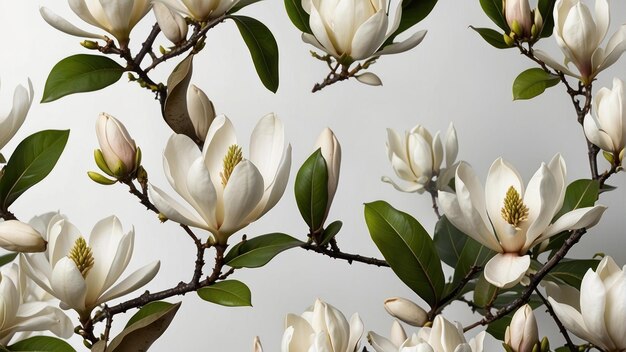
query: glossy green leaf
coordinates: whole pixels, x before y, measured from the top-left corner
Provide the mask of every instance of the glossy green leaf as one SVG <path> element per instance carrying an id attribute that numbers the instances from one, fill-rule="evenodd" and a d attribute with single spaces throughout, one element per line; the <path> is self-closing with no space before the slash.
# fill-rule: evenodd
<path id="1" fill-rule="evenodd" d="M 251 290 L 243 283 L 236 280 L 227 280 L 225 281 L 218 282 L 210 286 L 202 288 L 197 291 L 199 297 L 206 301 L 225 306 L 233 307 L 242 306 L 252 306 L 251 301 Z"/>
<path id="2" fill-rule="evenodd" d="M 284 3 L 288 16 L 293 24 L 302 32 L 311 34 L 312 32 L 309 25 L 309 14 L 303 9 L 301 0 L 284 0 Z"/>
<path id="3" fill-rule="evenodd" d="M 513 84 L 513 94 L 514 100 L 522 100 L 531 99 L 543 93 L 548 88 L 552 87 L 560 82 L 560 78 L 557 76 L 546 72 L 540 68 L 531 68 L 520 73 L 516 78 Z"/>
<path id="4" fill-rule="evenodd" d="M 5 167 L 3 176 L 0 180 L 0 208 L 5 210 L 22 194 L 27 190 L 42 180 L 52 171 L 63 151 L 67 142 L 69 135 L 69 130 L 62 131 L 58 130 L 45 130 L 36 133 L 26 138 L 18 145 Z"/>
<path id="5" fill-rule="evenodd" d="M 564 259 L 556 265 L 548 274 L 548 278 L 560 280 L 573 287 L 579 289 L 584 276 L 589 269 L 595 270 L 599 264 L 599 260 L 576 260 Z"/>
<path id="6" fill-rule="evenodd" d="M 8 350 L 14 352 L 75 352 L 74 348 L 66 342 L 60 339 L 54 337 L 42 336 L 35 336 L 18 342 L 12 345 L 7 347 Z"/>
<path id="7" fill-rule="evenodd" d="M 76 93 L 96 91 L 104 88 L 118 81 L 125 70 L 126 69 L 106 56 L 79 54 L 63 59 L 53 67 L 47 79 L 44 90 L 42 99 L 42 103 L 51 102 L 65 96 Z"/>
<path id="8" fill-rule="evenodd" d="M 473 295 L 473 301 L 477 306 L 481 307 L 485 307 L 490 303 L 494 301 L 498 293 L 498 288 L 490 283 L 485 279 L 484 275 L 481 274 L 477 280 Z"/>
<path id="9" fill-rule="evenodd" d="M 559 218 L 566 213 L 576 209 L 593 206 L 598 199 L 599 191 L 599 183 L 597 180 L 585 179 L 579 179 L 569 184 L 566 191 L 562 208 L 560 210 L 555 217 L 554 220 Z"/>
<path id="10" fill-rule="evenodd" d="M 393 43 L 394 38 L 416 24 L 420 22 L 430 14 L 437 2 L 437 0 L 402 0 L 402 17 L 398 28 L 386 41 L 383 46 Z"/>
<path id="11" fill-rule="evenodd" d="M 107 352 L 147 351 L 152 345 L 165 331 L 169 326 L 180 306 L 180 303 L 176 303 L 163 310 L 158 310 L 137 320 L 124 329 L 121 333 L 112 340 L 106 349 Z"/>
<path id="12" fill-rule="evenodd" d="M 483 267 L 496 253 L 496 252 L 484 246 L 473 239 L 468 237 L 468 238 L 464 246 L 455 269 L 453 280 L 454 283 L 458 283 L 465 278 L 467 274 L 471 271 L 472 267 Z"/>
<path id="13" fill-rule="evenodd" d="M 234 246 L 224 258 L 224 262 L 228 265 L 234 268 L 240 268 L 244 267 L 251 268 L 257 268 L 265 265 L 278 254 L 288 249 L 301 246 L 305 243 L 283 233 L 272 233 L 259 236 L 239 243 Z"/>
<path id="14" fill-rule="evenodd" d="M 510 324 L 514 313 L 510 313 L 510 314 L 503 317 L 491 323 L 487 327 L 486 332 L 492 335 L 496 339 L 500 340 L 504 340 L 505 333 L 506 329 Z"/>
<path id="15" fill-rule="evenodd" d="M 255 19 L 244 16 L 231 16 L 230 18 L 236 23 L 241 35 L 249 50 L 258 75 L 264 86 L 269 90 L 275 93 L 279 85 L 279 61 L 278 46 L 274 37 L 270 30 L 262 23 Z"/>
<path id="16" fill-rule="evenodd" d="M 163 110 L 163 116 L 165 121 L 174 132 L 178 134 L 183 134 L 189 137 L 194 141 L 199 142 L 192 122 L 188 112 L 187 103 L 187 94 L 193 71 L 193 61 L 194 55 L 190 55 L 179 63 L 172 72 L 168 78 L 167 83 L 167 96 Z"/>
<path id="17" fill-rule="evenodd" d="M 139 321 L 153 314 L 163 312 L 171 308 L 175 305 L 169 302 L 159 301 L 155 301 L 149 303 L 144 306 L 136 313 L 129 319 L 125 327 L 126 328 Z"/>
<path id="18" fill-rule="evenodd" d="M 325 246 L 329 244 L 332 239 L 336 236 L 341 229 L 343 224 L 341 221 L 334 221 L 325 228 L 321 239 L 320 246 Z"/>
<path id="19" fill-rule="evenodd" d="M 0 164 L 2 164 L 6 163 L 6 160 L 2 153 L 0 153 Z"/>
<path id="20" fill-rule="evenodd" d="M 469 237 L 452 225 L 445 215 L 436 223 L 433 239 L 440 258 L 445 263 L 454 269 L 458 262 L 459 258 L 467 240 Z"/>
<path id="21" fill-rule="evenodd" d="M 228 12 L 228 14 L 231 14 L 235 13 L 244 8 L 255 3 L 262 1 L 263 0 L 239 0 Z"/>
<path id="22" fill-rule="evenodd" d="M 553 12 L 556 0 L 538 0 L 538 8 L 543 20 L 544 26 L 543 24 L 542 30 L 539 37 L 542 38 L 550 37 L 552 35 L 554 26 L 554 21 Z"/>
<path id="23" fill-rule="evenodd" d="M 477 32 L 485 41 L 494 47 L 500 49 L 507 49 L 512 47 L 504 41 L 503 33 L 494 30 L 489 28 L 478 28 L 470 26 L 473 30 Z"/>
<path id="24" fill-rule="evenodd" d="M 0 256 L 0 267 L 1 267 L 12 262 L 17 256 L 20 253 L 14 252 L 16 253 L 11 253 Z"/>
<path id="25" fill-rule="evenodd" d="M 371 237 L 394 272 L 403 282 L 429 304 L 434 307 L 443 294 L 445 281 L 439 257 L 432 239 L 420 223 L 408 214 L 397 210 L 383 200 L 365 204 L 365 218 Z"/>
<path id="26" fill-rule="evenodd" d="M 297 173 L 295 181 L 295 196 L 297 205 L 303 219 L 308 224 L 310 229 L 314 231 L 321 228 L 325 217 L 328 198 L 328 173 L 326 163 L 321 153 L 321 149 L 317 149 L 304 163 Z"/>
<path id="27" fill-rule="evenodd" d="M 510 32 L 508 25 L 504 16 L 502 4 L 502 0 L 480 0 L 480 4 L 483 10 L 488 17 L 500 28 L 506 33 Z"/>

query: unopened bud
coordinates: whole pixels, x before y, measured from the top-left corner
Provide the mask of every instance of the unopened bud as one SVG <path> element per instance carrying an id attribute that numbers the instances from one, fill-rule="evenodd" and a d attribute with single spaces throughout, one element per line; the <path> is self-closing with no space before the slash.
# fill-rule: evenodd
<path id="1" fill-rule="evenodd" d="M 10 220 L 6 221 L 0 222 L 0 247 L 13 252 L 42 252 L 46 250 L 47 244 L 39 232 L 29 225 L 17 220 Z"/>
<path id="2" fill-rule="evenodd" d="M 545 337 L 541 340 L 540 347 L 541 352 L 549 352 L 550 350 L 550 345 L 549 341 L 547 337 Z"/>
<path id="3" fill-rule="evenodd" d="M 196 136 L 200 141 L 205 141 L 209 128 L 216 116 L 214 105 L 205 93 L 201 89 L 194 85 L 190 85 L 187 92 L 187 97 L 186 95 L 188 113 L 195 131 Z"/>
<path id="4" fill-rule="evenodd" d="M 153 2 L 153 11 L 157 21 L 163 33 L 172 43 L 177 44 L 185 40 L 188 32 L 188 26 L 184 18 L 176 12 L 171 10 L 167 5 L 159 2 Z"/>
<path id="5" fill-rule="evenodd" d="M 91 50 L 95 50 L 99 48 L 99 44 L 97 42 L 89 40 L 85 40 L 80 43 L 83 47 L 84 47 Z"/>
<path id="6" fill-rule="evenodd" d="M 533 352 L 539 342 L 538 329 L 536 320 L 531 307 L 527 304 L 518 309 L 513 316 L 510 325 L 506 328 L 504 342 L 511 347 L 514 352 Z"/>
<path id="7" fill-rule="evenodd" d="M 392 324 L 390 338 L 392 343 L 393 343 L 397 346 L 401 345 L 407 340 L 407 336 L 405 330 L 397 320 L 395 320 Z"/>
<path id="8" fill-rule="evenodd" d="M 320 149 L 322 156 L 326 163 L 328 177 L 327 186 L 327 190 L 328 194 L 325 217 L 327 217 L 338 185 L 340 173 L 341 159 L 341 146 L 333 131 L 329 128 L 325 128 L 319 136 L 314 147 L 316 149 Z M 321 225 L 323 226 L 323 221 Z"/>
<path id="9" fill-rule="evenodd" d="M 163 223 L 167 221 L 168 221 L 168 219 L 164 214 L 160 213 L 159 212 L 158 217 L 159 221 Z"/>
<path id="10" fill-rule="evenodd" d="M 141 158 L 141 154 L 135 143 L 122 123 L 108 114 L 102 113 L 97 120 L 96 128 L 96 132 L 100 146 L 100 152 L 96 151 L 95 156 L 96 162 L 101 169 L 106 173 L 117 178 L 124 178 L 132 175 L 136 170 L 139 164 Z"/>
<path id="11" fill-rule="evenodd" d="M 412 326 L 421 327 L 427 323 L 428 319 L 426 311 L 413 302 L 407 299 L 398 297 L 386 299 L 384 305 L 387 312 L 394 317 Z"/>
<path id="12" fill-rule="evenodd" d="M 260 340 L 258 336 L 257 335 L 254 339 L 253 346 L 253 352 L 263 352 L 262 346 Z"/>

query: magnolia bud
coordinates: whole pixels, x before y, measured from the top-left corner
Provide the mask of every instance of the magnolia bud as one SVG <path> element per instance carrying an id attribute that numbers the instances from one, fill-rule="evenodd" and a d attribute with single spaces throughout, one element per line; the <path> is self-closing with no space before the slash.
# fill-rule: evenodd
<path id="1" fill-rule="evenodd" d="M 187 35 L 188 26 L 184 18 L 178 13 L 173 11 L 165 4 L 158 2 L 153 2 L 153 10 L 157 21 L 161 30 L 168 40 L 175 44 L 179 43 L 185 40 Z"/>
<path id="2" fill-rule="evenodd" d="M 134 172 L 140 161 L 140 153 L 134 141 L 130 136 L 123 124 L 113 117 L 103 112 L 98 118 L 96 126 L 96 132 L 100 147 L 101 156 L 104 160 L 104 166 L 98 159 L 98 152 L 96 152 L 96 161 L 104 172 L 112 176 L 119 178 L 123 178 L 128 176 Z"/>
<path id="3" fill-rule="evenodd" d="M 508 24 L 512 31 L 518 36 L 525 39 L 529 38 L 531 33 L 531 29 L 533 22 L 532 14 L 528 0 L 505 0 L 505 17 Z"/>
<path id="4" fill-rule="evenodd" d="M 200 141 L 204 141 L 207 135 L 210 126 L 216 116 L 214 106 L 205 93 L 195 85 L 190 85 L 190 86 L 187 92 L 187 107 L 190 118 L 195 130 L 196 135 Z"/>
<path id="5" fill-rule="evenodd" d="M 10 251 L 19 252 L 42 252 L 46 250 L 46 242 L 41 235 L 41 234 L 28 224 L 15 220 L 7 220 L 9 221 L 0 222 L 0 247 Z"/>
<path id="6" fill-rule="evenodd" d="M 407 340 L 407 336 L 405 330 L 397 320 L 395 320 L 392 324 L 390 338 L 391 342 L 395 344 L 396 346 L 400 346 Z"/>
<path id="7" fill-rule="evenodd" d="M 532 352 L 534 347 L 538 345 L 539 340 L 537 323 L 531 307 L 527 304 L 518 309 L 514 315 L 509 326 L 506 329 L 504 342 L 511 347 L 514 352 Z"/>
<path id="8" fill-rule="evenodd" d="M 413 302 L 407 299 L 398 297 L 386 299 L 384 305 L 387 312 L 394 317 L 412 326 L 422 327 L 428 320 L 426 311 Z"/>
<path id="9" fill-rule="evenodd" d="M 326 215 L 328 213 L 337 188 L 340 174 L 341 154 L 341 147 L 339 142 L 331 129 L 325 128 L 319 136 L 315 144 L 315 149 L 321 149 L 321 153 L 326 162 L 328 174 L 328 182 L 327 186 L 328 192 L 328 201 L 326 209 Z"/>
<path id="10" fill-rule="evenodd" d="M 253 346 L 253 352 L 263 352 L 262 346 L 260 340 L 258 336 L 257 335 L 254 339 Z"/>

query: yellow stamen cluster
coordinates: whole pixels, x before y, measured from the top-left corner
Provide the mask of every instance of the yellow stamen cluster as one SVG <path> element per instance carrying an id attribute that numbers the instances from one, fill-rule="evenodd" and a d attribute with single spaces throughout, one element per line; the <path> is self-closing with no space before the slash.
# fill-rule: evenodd
<path id="1" fill-rule="evenodd" d="M 529 210 L 524 203 L 520 195 L 516 189 L 512 185 L 507 191 L 504 201 L 504 205 L 501 210 L 501 214 L 504 220 L 515 227 L 518 227 L 521 222 L 527 220 L 528 216 Z"/>
<path id="2" fill-rule="evenodd" d="M 229 147 L 226 155 L 223 160 L 223 171 L 220 173 L 222 184 L 225 188 L 231 175 L 235 167 L 243 160 L 243 156 L 241 147 L 235 144 L 234 144 Z"/>
<path id="3" fill-rule="evenodd" d="M 84 279 L 94 264 L 94 260 L 91 248 L 87 244 L 83 237 L 79 237 L 75 242 L 74 245 L 70 251 L 68 257 L 73 260 Z"/>

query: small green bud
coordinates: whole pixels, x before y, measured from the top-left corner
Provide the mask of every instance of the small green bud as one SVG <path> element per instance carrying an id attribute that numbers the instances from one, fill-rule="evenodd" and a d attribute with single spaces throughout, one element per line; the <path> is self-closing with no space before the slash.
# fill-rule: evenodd
<path id="1" fill-rule="evenodd" d="M 509 46 L 513 46 L 515 44 L 515 40 L 510 36 L 505 33 L 504 35 L 503 33 L 503 38 L 505 43 Z"/>
<path id="2" fill-rule="evenodd" d="M 538 344 L 536 345 L 534 345 L 531 352 L 540 352 L 540 345 Z"/>
<path id="3" fill-rule="evenodd" d="M 532 38 L 536 38 L 538 34 L 538 30 L 536 25 L 534 23 L 531 28 L 531 36 Z"/>
<path id="4" fill-rule="evenodd" d="M 511 29 L 513 33 L 520 37 L 523 37 L 523 30 L 518 21 L 516 20 L 514 20 L 511 26 Z"/>
<path id="5" fill-rule="evenodd" d="M 606 160 L 612 165 L 613 165 L 615 161 L 614 154 L 606 151 L 603 151 L 603 155 Z"/>
<path id="6" fill-rule="evenodd" d="M 93 180 L 95 182 L 104 185 L 110 185 L 114 184 L 118 181 L 109 179 L 102 175 L 96 172 L 90 171 L 86 174 L 88 174 L 89 178 Z"/>
<path id="7" fill-rule="evenodd" d="M 135 166 L 136 170 L 141 164 L 142 158 L 142 153 L 140 148 L 138 146 L 136 150 L 135 162 Z"/>
<path id="8" fill-rule="evenodd" d="M 99 48 L 99 46 L 97 42 L 89 40 L 85 40 L 80 43 L 83 47 L 84 47 L 91 50 L 95 50 Z"/>
<path id="9" fill-rule="evenodd" d="M 158 217 L 159 221 L 162 223 L 166 222 L 167 220 L 168 222 L 168 219 L 164 214 L 160 213 L 159 212 Z"/>
<path id="10" fill-rule="evenodd" d="M 133 75 L 134 74 L 129 72 L 128 74 L 128 78 L 129 82 L 132 82 L 137 80 L 137 77 Z"/>
<path id="11" fill-rule="evenodd" d="M 508 352 L 514 352 L 514 351 L 510 346 L 505 343 L 502 343 L 502 345 L 505 351 Z"/>
<path id="12" fill-rule="evenodd" d="M 160 53 L 164 55 L 168 53 L 168 50 L 163 47 L 164 46 L 159 46 L 159 49 Z"/>
<path id="13" fill-rule="evenodd" d="M 547 337 L 544 337 L 541 341 L 540 346 L 540 350 L 543 352 L 547 352 L 550 350 L 550 346 L 549 341 Z"/>
<path id="14" fill-rule="evenodd" d="M 139 166 L 137 170 L 136 177 L 139 183 L 143 186 L 147 184 L 148 180 L 148 176 L 147 171 L 142 167 L 144 166 Z"/>

